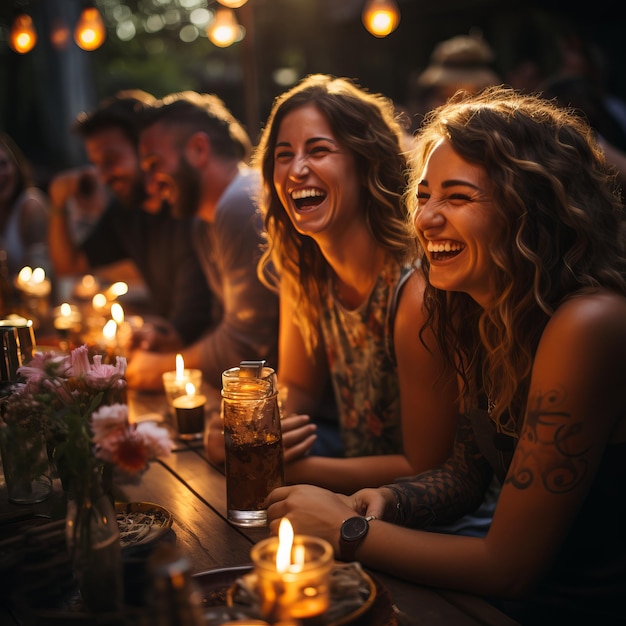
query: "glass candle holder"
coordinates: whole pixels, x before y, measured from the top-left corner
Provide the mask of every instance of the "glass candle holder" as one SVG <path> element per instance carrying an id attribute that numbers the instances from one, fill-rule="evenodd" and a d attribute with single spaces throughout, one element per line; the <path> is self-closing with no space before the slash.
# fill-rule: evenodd
<path id="1" fill-rule="evenodd" d="M 251 557 L 257 577 L 257 592 L 259 596 L 261 611 L 260 617 L 267 620 L 271 623 L 284 620 L 297 620 L 321 615 L 328 609 L 330 601 L 330 581 L 333 562 L 333 551 L 331 545 L 323 539 L 306 535 L 295 535 L 292 548 L 293 560 L 284 571 L 278 571 L 276 557 L 279 545 L 279 537 L 271 537 L 255 544 L 251 550 Z"/>
<path id="2" fill-rule="evenodd" d="M 200 392 L 202 384 L 202 371 L 199 369 L 184 369 L 181 376 L 175 371 L 164 372 L 162 376 L 164 388 L 169 409 L 171 414 L 175 416 L 175 411 L 173 402 L 178 397 L 186 395 L 186 384 L 192 383 L 196 391 Z"/>

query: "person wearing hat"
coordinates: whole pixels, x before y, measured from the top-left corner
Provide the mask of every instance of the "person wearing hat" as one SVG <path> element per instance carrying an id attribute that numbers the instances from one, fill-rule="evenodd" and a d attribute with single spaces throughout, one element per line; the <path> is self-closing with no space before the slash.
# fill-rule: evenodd
<path id="1" fill-rule="evenodd" d="M 442 104 L 457 91 L 461 89 L 471 93 L 475 93 L 488 86 L 500 84 L 502 80 L 492 67 L 495 55 L 489 44 L 478 35 L 459 35 L 443 41 L 436 45 L 430 57 L 430 63 L 416 79 L 416 96 L 418 104 L 418 119 L 431 110 Z"/>

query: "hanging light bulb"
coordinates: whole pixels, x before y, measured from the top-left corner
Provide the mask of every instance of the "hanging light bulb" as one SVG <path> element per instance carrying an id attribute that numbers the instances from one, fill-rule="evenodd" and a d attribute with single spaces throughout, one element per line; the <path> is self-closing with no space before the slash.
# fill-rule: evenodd
<path id="1" fill-rule="evenodd" d="M 239 8 L 245 4 L 246 4 L 247 0 L 218 0 L 219 3 L 224 6 L 233 9 Z"/>
<path id="2" fill-rule="evenodd" d="M 207 36 L 213 44 L 219 47 L 227 47 L 240 40 L 243 36 L 243 29 L 239 24 L 232 9 L 218 8 L 215 17 L 207 28 Z"/>
<path id="3" fill-rule="evenodd" d="M 373 35 L 381 38 L 387 36 L 398 26 L 400 19 L 400 12 L 395 0 L 367 0 L 362 13 L 362 20 L 367 30 Z"/>
<path id="4" fill-rule="evenodd" d="M 84 9 L 80 16 L 74 32 L 74 39 L 77 45 L 82 49 L 88 51 L 92 51 L 100 47 L 106 38 L 106 30 L 101 16 L 97 8 L 90 6 Z"/>
<path id="5" fill-rule="evenodd" d="M 10 45 L 13 50 L 20 54 L 24 54 L 30 51 L 36 45 L 37 37 L 33 24 L 32 19 L 28 14 L 20 14 L 15 19 L 11 28 L 9 39 Z"/>

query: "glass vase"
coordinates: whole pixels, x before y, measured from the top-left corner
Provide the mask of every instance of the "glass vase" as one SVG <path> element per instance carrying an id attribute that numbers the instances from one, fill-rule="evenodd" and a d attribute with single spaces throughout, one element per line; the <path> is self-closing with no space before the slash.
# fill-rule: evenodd
<path id="1" fill-rule="evenodd" d="M 7 426 L 0 428 L 0 452 L 9 501 L 16 504 L 33 504 L 47 499 L 52 492 L 52 482 L 44 438 L 42 434 L 25 431 L 17 426 Z"/>
<path id="2" fill-rule="evenodd" d="M 116 615 L 121 615 L 123 607 L 123 581 L 120 537 L 115 510 L 112 499 L 102 486 L 102 473 L 100 469 L 85 480 L 73 478 L 68 494 L 66 520 L 66 537 L 76 580 L 84 607 L 90 612 L 102 616 L 108 613 L 113 620 Z"/>

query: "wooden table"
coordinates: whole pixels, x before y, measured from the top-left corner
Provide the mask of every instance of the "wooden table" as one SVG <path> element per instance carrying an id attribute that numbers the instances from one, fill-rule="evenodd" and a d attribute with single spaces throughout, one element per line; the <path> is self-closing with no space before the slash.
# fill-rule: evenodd
<path id="1" fill-rule="evenodd" d="M 194 572 L 201 573 L 211 569 L 250 564 L 250 549 L 253 544 L 269 535 L 267 528 L 245 529 L 233 526 L 227 520 L 225 478 L 221 470 L 209 463 L 201 442 L 190 444 L 179 441 L 169 457 L 152 463 L 137 485 L 123 485 L 123 497 L 129 501 L 153 502 L 166 508 L 172 513 L 174 521 L 172 527 L 177 544 L 190 561 Z M 379 572 L 370 572 L 389 593 L 396 608 L 402 612 L 402 624 L 418 624 L 426 626 L 515 626 L 515 622 L 478 597 L 412 584 Z M 160 394 L 129 393 L 131 416 L 140 417 L 147 413 L 164 414 L 164 397 Z M 0 513 L 19 510 L 19 506 L 9 504 L 6 497 L 6 489 L 3 483 L 0 492 Z M 0 624 L 19 624 L 3 609 L 0 605 Z"/>

